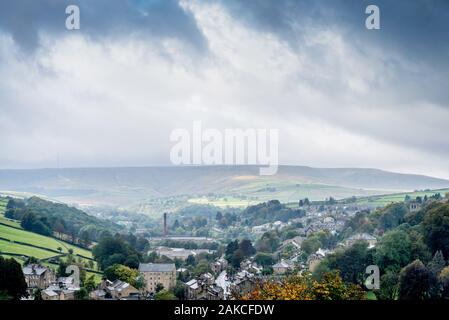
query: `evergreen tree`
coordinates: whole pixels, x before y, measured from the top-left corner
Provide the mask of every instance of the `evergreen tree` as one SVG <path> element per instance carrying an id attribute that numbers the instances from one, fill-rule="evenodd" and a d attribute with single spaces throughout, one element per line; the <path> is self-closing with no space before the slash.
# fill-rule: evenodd
<path id="1" fill-rule="evenodd" d="M 401 271 L 399 281 L 399 299 L 404 300 L 421 300 L 430 299 L 432 292 L 431 288 L 432 278 L 432 274 L 424 265 L 421 261 L 417 260 L 408 265 Z"/>
<path id="2" fill-rule="evenodd" d="M 435 254 L 433 258 L 428 265 L 428 269 L 436 276 L 438 276 L 445 266 L 445 261 L 442 253 L 441 250 L 438 250 Z"/>

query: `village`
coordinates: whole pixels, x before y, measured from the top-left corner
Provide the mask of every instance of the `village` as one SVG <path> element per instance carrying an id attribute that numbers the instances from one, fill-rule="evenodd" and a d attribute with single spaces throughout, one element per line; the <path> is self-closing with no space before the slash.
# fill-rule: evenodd
<path id="1" fill-rule="evenodd" d="M 308 204 L 299 208 L 307 214 L 299 218 L 292 219 L 286 222 L 276 221 L 246 228 L 258 238 L 270 232 L 281 232 L 288 229 L 293 236 L 281 241 L 270 257 L 271 265 L 259 264 L 257 254 L 246 256 L 236 265 L 231 266 L 225 252 L 218 256 L 218 250 L 179 248 L 164 246 L 154 246 L 148 253 L 164 258 L 168 263 L 139 263 L 138 269 L 139 275 L 144 282 L 144 286 L 138 289 L 129 283 L 119 280 L 111 281 L 104 277 L 99 285 L 89 293 L 88 298 L 94 300 L 154 300 L 156 293 L 163 289 L 169 291 L 180 285 L 184 291 L 182 295 L 184 300 L 230 300 L 237 299 L 251 292 L 262 282 L 270 280 L 280 280 L 290 275 L 306 272 L 314 272 L 322 259 L 339 248 L 347 248 L 359 241 L 367 242 L 369 247 L 376 247 L 377 237 L 366 233 L 355 233 L 330 248 L 319 248 L 307 254 L 304 251 L 304 243 L 310 237 L 320 232 L 324 232 L 332 236 L 337 236 L 343 229 L 348 220 L 358 212 L 368 209 L 353 205 L 344 206 L 340 204 L 322 205 Z M 57 277 L 55 271 L 48 267 L 36 263 L 23 266 L 23 271 L 30 295 L 35 289 L 40 290 L 43 300 L 75 300 L 80 289 L 74 276 Z M 198 256 L 216 257 L 208 264 L 206 272 L 193 276 L 185 265 L 187 260 L 193 260 Z M 169 239 L 173 241 L 186 241 L 190 243 L 210 243 L 212 239 L 205 237 L 174 237 L 167 236 L 150 240 L 158 242 Z M 410 210 L 418 210 L 417 204 L 414 202 L 410 204 Z M 167 218 L 164 214 L 164 228 L 167 233 Z"/>

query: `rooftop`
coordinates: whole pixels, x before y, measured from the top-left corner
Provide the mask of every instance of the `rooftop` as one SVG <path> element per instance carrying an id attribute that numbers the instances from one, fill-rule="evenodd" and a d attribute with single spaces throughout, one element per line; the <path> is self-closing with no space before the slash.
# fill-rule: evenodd
<path id="1" fill-rule="evenodd" d="M 176 269 L 175 264 L 171 263 L 172 264 L 149 263 L 140 263 L 139 266 L 139 272 L 169 272 L 176 271 Z"/>

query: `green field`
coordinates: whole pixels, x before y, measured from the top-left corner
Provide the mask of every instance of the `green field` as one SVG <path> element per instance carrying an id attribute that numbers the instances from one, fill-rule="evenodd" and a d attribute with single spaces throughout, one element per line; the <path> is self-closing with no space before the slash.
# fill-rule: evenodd
<path id="1" fill-rule="evenodd" d="M 449 193 L 449 189 L 439 189 L 437 190 L 421 191 L 391 194 L 387 195 L 372 196 L 368 197 L 358 198 L 356 202 L 357 204 L 370 206 L 379 207 L 385 206 L 391 203 L 398 202 L 403 202 L 408 194 L 414 200 L 417 196 L 422 197 L 426 196 L 429 197 L 437 193 L 439 193 L 444 197 L 446 193 Z"/>
<path id="2" fill-rule="evenodd" d="M 3 214 L 0 214 L 0 222 L 1 224 L 5 224 L 16 228 L 21 228 L 20 223 L 20 222 L 12 220 L 5 218 Z"/>
<path id="3" fill-rule="evenodd" d="M 50 251 L 49 250 L 53 250 L 58 251 L 58 248 L 61 248 L 63 254 L 67 254 L 69 249 L 73 249 L 74 254 L 78 254 L 88 258 L 92 258 L 92 253 L 88 250 L 78 247 L 51 237 L 41 235 L 24 230 L 20 227 L 20 222 L 11 220 L 4 217 L 6 202 L 5 198 L 0 198 L 0 237 L 11 241 L 0 239 L 0 255 L 7 258 L 12 258 L 22 264 L 24 263 L 26 257 L 34 257 L 40 260 L 48 259 L 59 255 L 59 253 Z M 89 260 L 81 257 L 75 256 L 75 262 L 88 265 Z M 96 283 L 101 282 L 102 275 L 90 272 L 87 272 L 87 276 L 94 275 Z M 55 265 L 44 261 L 43 264 L 54 269 L 57 267 Z M 40 247 L 50 249 L 47 250 L 17 243 L 16 242 L 29 244 Z M 95 261 L 92 269 L 97 270 L 98 265 Z M 23 257 L 8 255 L 8 254 L 20 254 Z"/>
<path id="4" fill-rule="evenodd" d="M 0 214 L 4 214 L 6 208 L 7 202 L 8 201 L 4 198 L 0 198 Z"/>
<path id="5" fill-rule="evenodd" d="M 71 247 L 73 249 L 75 254 L 80 254 L 89 258 L 93 257 L 92 256 L 90 251 L 62 242 L 50 237 L 48 237 L 34 233 L 9 227 L 4 225 L 0 225 L 0 237 L 11 240 L 25 243 L 58 251 L 58 248 L 62 248 L 62 253 L 68 253 L 68 251 Z M 55 253 L 52 255 L 56 255 Z"/>
<path id="6" fill-rule="evenodd" d="M 7 253 L 17 254 L 34 257 L 38 259 L 47 259 L 56 255 L 58 255 L 54 253 L 49 251 L 28 246 L 18 244 L 13 242 L 9 242 L 4 240 L 0 240 L 0 252 Z"/>

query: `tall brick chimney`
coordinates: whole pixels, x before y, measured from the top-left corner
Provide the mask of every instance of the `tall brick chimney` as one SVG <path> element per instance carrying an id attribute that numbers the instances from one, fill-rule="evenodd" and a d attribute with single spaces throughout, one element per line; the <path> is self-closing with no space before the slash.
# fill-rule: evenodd
<path id="1" fill-rule="evenodd" d="M 168 233 L 167 226 L 167 213 L 164 213 L 164 235 L 166 238 Z"/>

